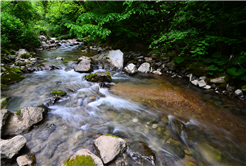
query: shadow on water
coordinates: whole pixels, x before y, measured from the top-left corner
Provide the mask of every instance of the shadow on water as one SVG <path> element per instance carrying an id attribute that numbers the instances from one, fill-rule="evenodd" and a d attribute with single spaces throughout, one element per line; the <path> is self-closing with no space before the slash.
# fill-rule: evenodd
<path id="1" fill-rule="evenodd" d="M 49 93 L 55 90 L 63 90 L 68 94 L 53 105 L 48 105 L 51 110 L 42 122 L 36 125 L 27 133 L 23 134 L 27 140 L 27 147 L 31 153 L 35 154 L 38 165 L 59 165 L 65 161 L 68 157 L 76 151 L 82 148 L 90 149 L 93 153 L 97 154 L 96 150 L 93 145 L 93 140 L 100 134 L 113 134 L 124 138 L 127 142 L 128 146 L 126 152 L 109 165 L 120 165 L 121 161 L 125 161 L 125 165 L 227 165 L 246 165 L 245 134 L 246 127 L 244 119 L 232 114 L 230 110 L 241 110 L 245 109 L 245 105 L 230 100 L 214 94 L 208 91 L 201 90 L 180 79 L 171 79 L 166 76 L 156 76 L 149 74 L 138 74 L 131 77 L 121 72 L 110 71 L 114 82 L 110 89 L 104 88 L 100 88 L 99 84 L 87 82 L 83 78 L 85 74 L 74 72 L 74 70 L 66 68 L 69 63 L 59 62 L 53 58 L 59 56 L 64 57 L 65 62 L 74 61 L 79 57 L 84 55 L 89 56 L 76 50 L 76 46 L 63 46 L 56 50 L 48 51 L 44 51 L 39 55 L 48 63 L 65 66 L 59 70 L 47 71 L 40 71 L 24 75 L 25 79 L 2 92 L 4 95 L 12 97 L 7 106 L 12 112 L 28 106 L 39 106 L 55 97 Z M 100 71 L 105 69 L 98 67 Z"/>

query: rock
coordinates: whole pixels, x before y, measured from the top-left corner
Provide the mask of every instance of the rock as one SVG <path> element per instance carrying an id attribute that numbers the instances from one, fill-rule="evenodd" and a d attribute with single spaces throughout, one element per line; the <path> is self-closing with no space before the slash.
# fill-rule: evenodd
<path id="1" fill-rule="evenodd" d="M 36 164 L 35 155 L 33 154 L 26 154 L 28 155 L 23 155 L 18 157 L 16 160 L 18 165 L 21 166 L 36 166 Z"/>
<path id="2" fill-rule="evenodd" d="M 190 82 L 191 82 L 192 78 L 193 75 L 191 73 L 186 76 L 188 77 Z"/>
<path id="3" fill-rule="evenodd" d="M 54 66 L 47 63 L 43 63 L 37 66 L 37 67 L 41 69 L 42 70 L 50 70 L 59 69 L 59 68 Z"/>
<path id="4" fill-rule="evenodd" d="M 104 164 L 106 164 L 113 160 L 114 158 L 120 154 L 122 154 L 126 149 L 126 143 L 123 139 L 114 137 L 112 136 L 108 136 L 102 135 L 104 136 L 101 136 L 95 140 L 93 141 L 96 148 L 97 149 Z"/>
<path id="5" fill-rule="evenodd" d="M 138 69 L 138 71 L 144 73 L 148 73 L 150 70 L 150 64 L 145 62 L 146 63 L 142 63 Z"/>
<path id="6" fill-rule="evenodd" d="M 238 89 L 235 91 L 235 95 L 237 96 L 242 95 L 243 91 L 242 93 L 242 90 Z"/>
<path id="7" fill-rule="evenodd" d="M 20 49 L 16 52 L 17 56 L 16 58 L 18 59 L 21 58 L 22 55 L 25 54 L 30 55 L 30 53 L 25 49 Z"/>
<path id="8" fill-rule="evenodd" d="M 100 54 L 96 55 L 92 57 L 95 60 L 105 60 L 107 61 L 112 65 L 118 69 L 122 69 L 123 67 L 123 52 L 122 52 L 119 50 L 109 50 L 111 51 L 107 51 Z"/>
<path id="9" fill-rule="evenodd" d="M 103 166 L 103 164 L 100 158 L 96 156 L 96 155 L 92 153 L 87 149 L 83 149 L 79 150 L 71 156 L 69 160 L 77 158 L 75 157 L 78 156 L 90 156 L 93 160 L 95 165 L 98 166 Z"/>
<path id="10" fill-rule="evenodd" d="M 65 58 L 61 57 L 57 57 L 56 60 L 63 60 Z"/>
<path id="11" fill-rule="evenodd" d="M 132 63 L 128 64 L 124 69 L 128 74 L 133 74 L 137 73 L 137 70 L 136 65 L 135 65 Z"/>
<path id="12" fill-rule="evenodd" d="M 139 120 L 136 118 L 135 117 L 132 121 L 135 123 L 137 123 Z"/>
<path id="13" fill-rule="evenodd" d="M 191 81 L 192 84 L 196 86 L 198 84 L 198 80 L 195 80 Z"/>
<path id="14" fill-rule="evenodd" d="M 200 78 L 199 76 L 199 80 L 205 80 L 207 78 L 205 76 L 201 76 Z"/>
<path id="15" fill-rule="evenodd" d="M 5 158 L 10 159 L 18 153 L 21 148 L 25 145 L 27 141 L 26 138 L 20 135 L 16 136 L 10 139 L 6 140 L 1 140 L 0 143 L 0 147 L 1 159 Z"/>
<path id="16" fill-rule="evenodd" d="M 17 115 L 17 113 L 11 114 L 9 120 L 6 122 L 5 127 L 2 134 L 4 136 L 11 135 L 9 136 L 20 134 L 29 130 L 31 126 L 39 122 L 43 119 L 44 108 L 38 107 L 27 107 L 20 110 L 20 115 Z"/>
<path id="17" fill-rule="evenodd" d="M 156 158 L 154 152 L 143 142 L 136 142 L 130 145 L 129 144 L 129 149 L 127 151 L 128 155 L 132 161 L 133 160 L 136 163 L 132 165 L 139 165 L 140 162 L 142 166 L 143 165 L 149 166 L 153 165 L 156 165 Z"/>
<path id="18" fill-rule="evenodd" d="M 241 87 L 242 92 L 243 91 L 246 91 L 246 85 L 245 85 Z"/>
<path id="19" fill-rule="evenodd" d="M 153 129 L 157 129 L 158 125 L 157 124 L 153 124 L 152 127 Z"/>
<path id="20" fill-rule="evenodd" d="M 173 62 L 169 62 L 167 65 L 168 69 L 172 71 L 175 70 L 175 63 Z"/>
<path id="21" fill-rule="evenodd" d="M 159 71 L 153 71 L 153 75 L 154 74 L 161 76 L 163 74 Z"/>
<path id="22" fill-rule="evenodd" d="M 9 110 L 5 109 L 1 109 L 1 112 L 0 121 L 1 119 L 0 124 L 0 130 L 2 134 L 2 129 L 4 126 L 8 117 L 11 113 Z"/>
<path id="23" fill-rule="evenodd" d="M 209 85 L 207 85 L 202 88 L 206 89 L 211 89 L 211 86 Z"/>
<path id="24" fill-rule="evenodd" d="M 152 58 L 150 57 L 146 57 L 144 58 L 146 62 L 151 62 L 152 60 Z"/>
<path id="25" fill-rule="evenodd" d="M 47 38 L 43 35 L 42 35 L 38 36 L 38 37 L 41 42 L 47 40 Z"/>
<path id="26" fill-rule="evenodd" d="M 210 80 L 211 83 L 226 83 L 225 78 L 225 76 L 221 76 L 223 77 L 220 77 L 213 79 Z"/>
<path id="27" fill-rule="evenodd" d="M 206 85 L 206 83 L 203 78 L 202 80 L 198 81 L 198 86 L 201 87 L 205 87 Z"/>
<path id="28" fill-rule="evenodd" d="M 222 155 L 221 152 L 209 145 L 205 143 L 201 143 L 203 144 L 198 144 L 197 146 L 198 150 L 207 161 L 212 164 L 216 162 L 220 162 L 221 160 Z"/>
<path id="29" fill-rule="evenodd" d="M 165 151 L 171 152 L 171 153 L 176 155 L 177 156 L 182 159 L 183 158 L 185 157 L 185 153 L 181 146 L 182 145 L 178 145 L 176 144 L 173 143 L 169 144 L 165 144 L 163 147 L 164 150 L 165 148 Z"/>
<path id="30" fill-rule="evenodd" d="M 90 58 L 88 57 L 83 56 L 79 58 L 78 61 L 79 61 L 78 65 L 75 66 L 74 69 L 76 72 L 90 72 L 92 71 L 92 67 L 91 62 L 92 62 Z"/>
<path id="31" fill-rule="evenodd" d="M 112 79 L 109 71 L 107 72 L 99 72 L 90 74 L 86 76 L 85 75 L 85 80 L 93 82 L 112 82 Z"/>

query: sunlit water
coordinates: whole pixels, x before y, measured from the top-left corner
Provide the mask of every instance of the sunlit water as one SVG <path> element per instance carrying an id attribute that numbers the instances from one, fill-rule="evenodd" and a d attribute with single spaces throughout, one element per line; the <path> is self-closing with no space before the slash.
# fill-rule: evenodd
<path id="1" fill-rule="evenodd" d="M 70 66 L 71 61 L 76 61 L 79 56 L 92 56 L 93 54 L 84 54 L 75 48 L 79 46 L 72 46 L 63 44 L 59 49 L 50 51 L 44 51 L 37 56 L 42 57 L 44 62 L 59 66 L 60 70 L 46 71 L 40 71 L 29 74 L 25 74 L 25 79 L 3 91 L 3 95 L 12 96 L 7 106 L 9 110 L 14 111 L 29 106 L 39 106 L 54 96 L 49 93 L 55 90 L 62 90 L 68 93 L 67 95 L 54 104 L 49 106 L 50 111 L 43 122 L 35 126 L 28 133 L 22 134 L 28 139 L 26 152 L 35 154 L 38 165 L 42 166 L 47 165 L 59 165 L 65 161 L 68 157 L 79 149 L 86 148 L 97 154 L 92 142 L 98 135 L 107 133 L 114 134 L 123 138 L 127 141 L 128 147 L 126 152 L 108 165 L 119 165 L 122 160 L 127 165 L 150 165 L 154 159 L 142 156 L 141 160 L 133 156 L 134 151 L 131 145 L 138 141 L 142 141 L 154 152 L 156 165 L 246 165 L 245 132 L 245 117 L 232 114 L 230 110 L 240 110 L 245 109 L 244 104 L 234 102 L 216 95 L 211 92 L 205 92 L 192 86 L 187 82 L 180 79 L 171 79 L 166 76 L 161 77 L 157 76 L 139 74 L 131 77 L 121 72 L 110 71 L 113 79 L 113 83 L 106 84 L 112 88 L 100 88 L 98 83 L 91 83 L 84 80 L 85 74 L 75 72 Z M 64 57 L 64 61 L 58 61 L 54 58 L 59 56 Z M 100 65 L 98 71 L 105 71 Z"/>

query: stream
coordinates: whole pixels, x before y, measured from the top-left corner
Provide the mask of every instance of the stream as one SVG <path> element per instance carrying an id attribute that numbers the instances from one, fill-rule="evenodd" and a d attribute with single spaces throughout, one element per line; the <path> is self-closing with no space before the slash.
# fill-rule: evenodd
<path id="1" fill-rule="evenodd" d="M 112 83 L 106 83 L 107 87 L 100 87 L 98 83 L 92 83 L 84 80 L 86 73 L 74 72 L 73 67 L 79 57 L 84 56 L 92 57 L 95 53 L 83 53 L 77 49 L 78 45 L 71 46 L 63 43 L 57 50 L 43 51 L 36 56 L 44 59 L 39 61 L 58 66 L 60 70 L 40 71 L 24 74 L 25 79 L 13 85 L 2 91 L 2 95 L 11 97 L 6 108 L 13 112 L 28 106 L 40 106 L 53 96 L 51 92 L 57 90 L 64 90 L 68 94 L 49 107 L 49 111 L 42 122 L 36 125 L 27 133 L 22 134 L 28 140 L 24 152 L 35 154 L 37 166 L 55 166 L 60 165 L 77 150 L 85 148 L 96 154 L 98 153 L 93 145 L 93 140 L 101 134 L 112 134 L 127 140 L 127 150 L 115 160 L 107 165 L 121 165 L 123 160 L 125 165 L 140 166 L 156 165 L 161 166 L 187 165 L 191 166 L 198 165 L 246 165 L 246 120 L 245 115 L 241 114 L 241 110 L 246 110 L 245 103 L 226 98 L 211 91 L 201 89 L 190 84 L 187 80 L 176 78 L 172 79 L 168 75 L 158 76 L 151 74 L 138 74 L 130 76 L 121 71 L 112 71 L 110 67 L 96 66 L 93 72 L 102 71 L 110 71 L 113 81 Z M 64 57 L 63 61 L 55 60 L 57 56 Z"/>

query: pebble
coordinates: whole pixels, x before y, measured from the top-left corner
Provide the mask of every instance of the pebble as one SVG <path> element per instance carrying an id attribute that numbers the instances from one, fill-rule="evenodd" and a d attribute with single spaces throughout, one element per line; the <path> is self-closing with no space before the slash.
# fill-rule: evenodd
<path id="1" fill-rule="evenodd" d="M 138 121 L 137 117 L 136 119 L 135 117 L 132 121 L 135 123 L 139 122 Z"/>
<path id="2" fill-rule="evenodd" d="M 152 127 L 154 129 L 155 129 L 159 126 L 157 124 L 153 124 Z"/>

